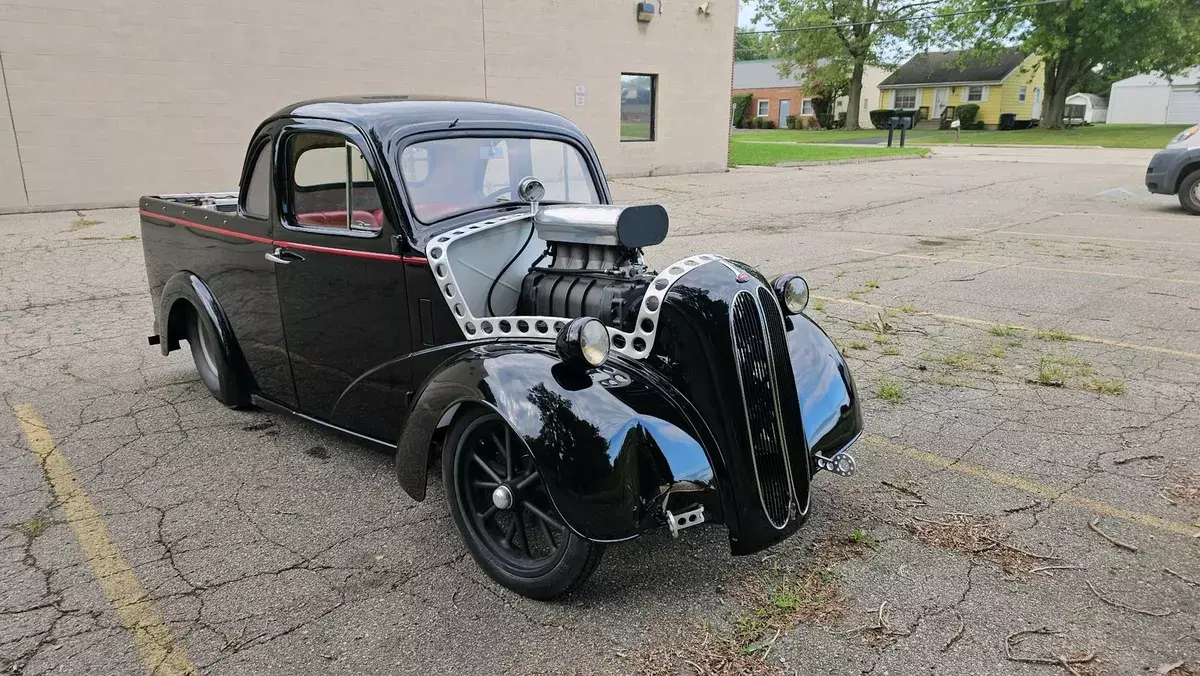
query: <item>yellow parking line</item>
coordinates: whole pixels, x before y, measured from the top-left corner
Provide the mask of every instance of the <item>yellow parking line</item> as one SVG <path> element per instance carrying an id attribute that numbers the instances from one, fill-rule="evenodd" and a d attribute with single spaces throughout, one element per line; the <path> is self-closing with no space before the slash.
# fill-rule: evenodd
<path id="1" fill-rule="evenodd" d="M 105 594 L 112 604 L 127 631 L 131 634 L 133 644 L 152 675 L 159 676 L 180 676 L 197 674 L 197 670 L 147 597 L 148 593 L 110 536 L 104 519 L 85 492 L 81 483 L 62 453 L 56 446 L 46 424 L 34 409 L 27 405 L 19 405 L 14 410 L 29 447 L 43 468 L 54 494 L 61 505 L 87 562 Z"/>
<path id="2" fill-rule="evenodd" d="M 1099 344 L 1116 347 L 1165 354 L 1194 359 L 1200 359 L 1200 353 L 1133 343 L 1079 334 L 1068 334 L 1071 340 L 1082 342 Z M 1020 331 L 1034 333 L 1043 330 L 1034 327 L 946 314 L 919 311 L 914 314 L 932 317 L 940 320 L 986 327 L 1001 325 Z M 854 305 L 887 311 L 888 307 L 859 300 L 813 295 L 812 298 L 827 302 L 834 302 Z"/>
<path id="3" fill-rule="evenodd" d="M 1163 278 L 1134 274 L 1096 271 L 1021 264 L 1008 264 L 997 261 L 986 261 L 966 259 L 952 259 L 926 255 L 893 253 L 864 249 L 853 249 L 853 251 L 885 256 L 925 260 L 936 262 L 974 264 L 1042 271 L 1112 277 L 1200 285 L 1200 280 L 1180 278 Z"/>
<path id="4" fill-rule="evenodd" d="M 925 451 L 900 445 L 872 435 L 864 438 L 870 443 L 888 452 L 930 465 L 983 479 L 995 484 L 1011 487 L 1037 496 L 1097 514 L 1122 520 L 1139 525 L 1189 537 L 1200 536 L 1200 529 L 1183 523 L 1140 512 L 1124 509 L 1104 502 L 1076 496 L 1042 484 L 977 465 L 963 462 Z"/>

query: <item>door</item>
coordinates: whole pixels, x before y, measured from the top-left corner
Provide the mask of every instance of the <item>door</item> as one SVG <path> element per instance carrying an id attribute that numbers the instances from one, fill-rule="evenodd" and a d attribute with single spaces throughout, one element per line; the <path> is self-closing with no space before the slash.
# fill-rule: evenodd
<path id="1" fill-rule="evenodd" d="M 283 324 L 300 412 L 363 435 L 394 442 L 398 436 L 411 384 L 407 359 L 411 343 L 402 258 L 391 252 L 391 237 L 401 231 L 386 215 L 394 212 L 383 200 L 375 178 L 382 176 L 358 131 L 342 123 L 326 121 L 299 121 L 283 130 L 278 155 L 277 184 L 283 187 L 271 259 L 275 266 Z"/>
<path id="2" fill-rule="evenodd" d="M 787 118 L 790 114 L 790 101 L 786 99 L 780 100 L 779 111 L 779 115 L 778 128 L 787 128 Z"/>
<path id="3" fill-rule="evenodd" d="M 1033 103 L 1031 115 L 1031 119 L 1040 120 L 1042 116 L 1042 92 L 1040 87 L 1034 87 L 1033 92 Z"/>
<path id="4" fill-rule="evenodd" d="M 948 88 L 936 88 L 934 97 L 932 115 L 931 119 L 940 120 L 943 113 L 949 104 L 950 93 Z"/>
<path id="5" fill-rule="evenodd" d="M 1172 86 L 1171 88 L 1165 120 L 1166 124 L 1195 124 L 1200 122 L 1200 93 L 1195 85 L 1190 86 Z"/>

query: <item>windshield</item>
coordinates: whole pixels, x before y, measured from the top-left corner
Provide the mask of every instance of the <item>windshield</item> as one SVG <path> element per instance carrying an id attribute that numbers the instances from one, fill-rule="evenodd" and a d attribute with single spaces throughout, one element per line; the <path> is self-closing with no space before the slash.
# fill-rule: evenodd
<path id="1" fill-rule="evenodd" d="M 518 201 L 517 187 L 522 178 L 532 176 L 542 182 L 546 190 L 544 202 L 598 203 L 598 192 L 583 157 L 576 148 L 565 142 L 547 139 L 478 137 L 460 137 L 433 140 L 410 145 L 403 150 L 400 160 L 401 173 L 417 219 L 427 224 L 458 214 L 500 204 Z"/>

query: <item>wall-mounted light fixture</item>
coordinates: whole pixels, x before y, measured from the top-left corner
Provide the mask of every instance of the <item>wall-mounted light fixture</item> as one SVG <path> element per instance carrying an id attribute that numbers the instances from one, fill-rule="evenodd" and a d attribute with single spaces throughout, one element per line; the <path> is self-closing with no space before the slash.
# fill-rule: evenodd
<path id="1" fill-rule="evenodd" d="M 655 5 L 651 2 L 636 2 L 637 21 L 642 22 L 649 22 L 654 18 L 656 11 Z"/>

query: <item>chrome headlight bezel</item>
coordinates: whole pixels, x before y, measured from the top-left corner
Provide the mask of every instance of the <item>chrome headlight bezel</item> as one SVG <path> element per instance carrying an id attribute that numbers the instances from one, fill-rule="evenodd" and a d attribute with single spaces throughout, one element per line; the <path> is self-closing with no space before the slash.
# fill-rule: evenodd
<path id="1" fill-rule="evenodd" d="M 802 276 L 795 274 L 786 274 L 776 278 L 772 285 L 775 291 L 781 307 L 786 314 L 793 315 L 801 314 L 807 306 L 810 295 L 809 287 Z"/>
<path id="2" fill-rule="evenodd" d="M 556 349 L 560 357 L 566 362 L 589 368 L 599 367 L 606 362 L 611 352 L 611 339 L 607 328 L 595 317 L 580 317 L 568 322 L 559 333 L 556 339 Z"/>

